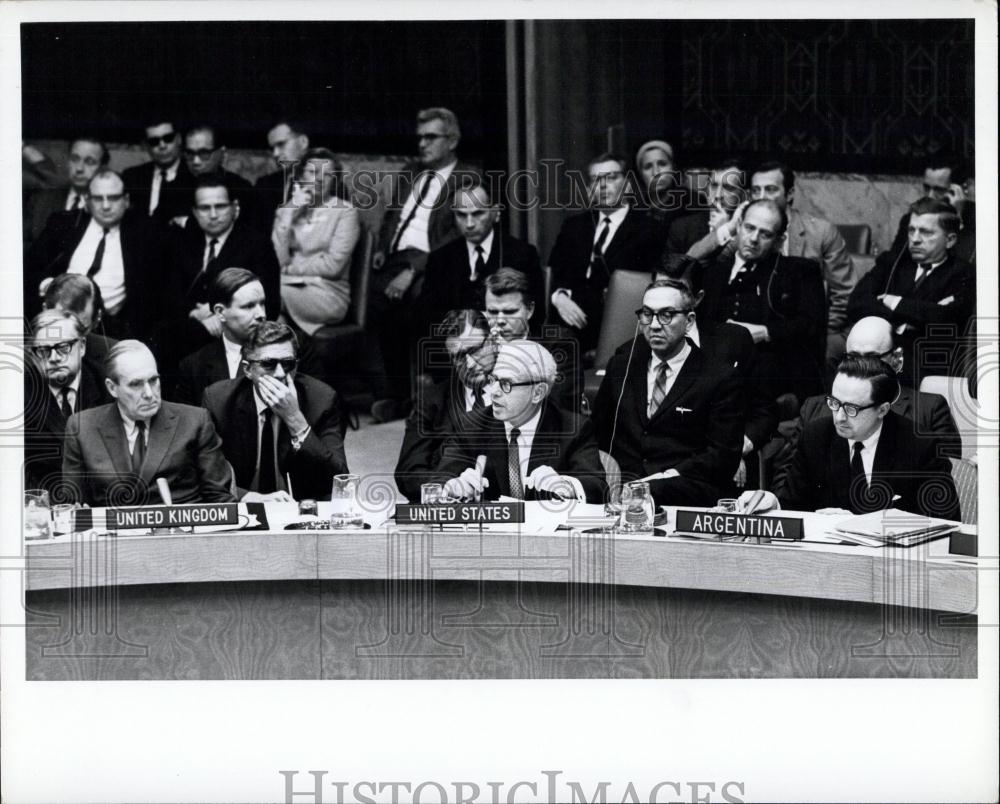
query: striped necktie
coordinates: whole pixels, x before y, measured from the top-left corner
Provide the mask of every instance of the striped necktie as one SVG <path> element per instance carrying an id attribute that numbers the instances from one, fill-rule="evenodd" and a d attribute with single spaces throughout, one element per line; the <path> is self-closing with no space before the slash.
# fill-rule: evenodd
<path id="1" fill-rule="evenodd" d="M 669 365 L 664 361 L 659 364 L 647 414 L 649 418 L 652 418 L 666 397 L 666 382 L 670 369 Z"/>

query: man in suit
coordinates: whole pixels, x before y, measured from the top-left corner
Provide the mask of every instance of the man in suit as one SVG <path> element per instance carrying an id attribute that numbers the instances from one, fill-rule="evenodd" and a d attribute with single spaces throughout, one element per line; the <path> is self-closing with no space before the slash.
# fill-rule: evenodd
<path id="1" fill-rule="evenodd" d="M 426 266 L 422 303 L 427 322 L 431 324 L 439 322 L 448 311 L 460 309 L 482 309 L 485 279 L 502 267 L 510 267 L 526 275 L 533 286 L 535 299 L 542 293 L 544 282 L 536 249 L 531 245 L 503 233 L 499 225 L 501 211 L 491 200 L 485 185 L 457 189 L 453 199 L 452 209 L 457 229 L 462 236 L 430 253 Z"/>
<path id="2" fill-rule="evenodd" d="M 782 256 L 780 245 L 788 221 L 784 210 L 770 200 L 762 199 L 748 203 L 742 216 L 734 245 L 724 249 L 705 267 L 702 282 L 705 295 L 699 307 L 699 320 L 719 323 L 728 321 L 747 328 L 756 343 L 760 374 L 775 397 L 790 392 L 800 399 L 822 390 L 826 332 L 825 292 L 818 263 L 803 258 Z"/>
<path id="3" fill-rule="evenodd" d="M 827 313 L 826 358 L 829 365 L 835 365 L 844 354 L 847 325 L 846 313 L 849 296 L 858 281 L 858 275 L 848 254 L 844 240 L 835 226 L 827 221 L 801 212 L 793 206 L 795 173 L 791 168 L 782 163 L 773 161 L 762 163 L 751 176 L 751 195 L 753 199 L 768 198 L 785 210 L 788 217 L 788 227 L 780 248 L 785 256 L 803 257 L 818 262 L 821 268 L 827 295 Z"/>
<path id="4" fill-rule="evenodd" d="M 85 362 L 86 347 L 85 330 L 79 319 L 70 313 L 56 310 L 45 310 L 33 318 L 28 351 L 33 359 L 26 364 L 25 401 L 25 488 L 44 488 L 57 498 L 62 495 L 62 451 L 67 422 L 72 414 L 104 403 L 108 399 L 100 376 Z"/>
<path id="5" fill-rule="evenodd" d="M 451 369 L 444 378 L 436 383 L 428 372 L 420 375 L 413 409 L 408 417 L 395 472 L 396 486 L 410 501 L 420 501 L 420 484 L 427 481 L 441 460 L 441 448 L 447 437 L 467 423 L 478 431 L 492 415 L 491 400 L 485 392 L 486 377 L 493 369 L 496 357 L 496 343 L 490 336 L 490 326 L 482 312 L 472 309 L 457 309 L 449 312 L 438 328 Z M 436 362 L 428 353 L 426 363 Z"/>
<path id="6" fill-rule="evenodd" d="M 746 175 L 742 161 L 735 157 L 729 157 L 722 160 L 715 169 L 706 174 L 695 174 L 697 192 L 705 209 L 675 219 L 670 226 L 663 255 L 684 254 L 697 258 L 702 258 L 711 254 L 720 243 L 711 237 L 724 225 L 731 221 L 735 212 L 746 199 Z"/>
<path id="7" fill-rule="evenodd" d="M 460 138 L 459 120 L 449 109 L 437 107 L 421 110 L 417 115 L 416 137 L 419 149 L 419 161 L 404 166 L 393 186 L 390 202 L 379 233 L 377 250 L 373 258 L 371 287 L 369 301 L 369 330 L 372 337 L 371 350 L 374 356 L 378 397 L 372 407 L 372 414 L 376 421 L 388 421 L 405 416 L 410 396 L 410 333 L 418 320 L 424 271 L 429 253 L 460 237 L 448 203 L 458 187 L 479 181 L 478 171 L 458 160 L 456 151 Z"/>
<path id="8" fill-rule="evenodd" d="M 710 506 L 729 492 L 739 463 L 744 430 L 744 391 L 734 366 L 711 359 L 685 338 L 695 321 L 694 298 L 688 285 L 670 278 L 652 282 L 645 292 L 638 316 L 643 339 L 636 338 L 627 350 L 615 354 L 609 362 L 594 405 L 593 415 L 600 447 L 618 460 L 624 480 L 647 478 L 656 504 Z"/>
<path id="9" fill-rule="evenodd" d="M 949 369 L 942 370 L 942 356 L 954 355 L 956 341 L 967 332 L 976 308 L 974 268 L 954 254 L 960 228 L 958 213 L 949 203 L 924 197 L 912 205 L 909 218 L 908 250 L 894 254 L 887 252 L 879 256 L 873 269 L 858 283 L 849 300 L 848 319 L 852 322 L 871 315 L 885 318 L 893 327 L 896 343 L 903 347 L 905 358 L 900 381 L 917 389 L 923 374 L 949 373 Z M 924 368 L 924 354 L 932 367 Z"/>
<path id="10" fill-rule="evenodd" d="M 836 514 L 859 514 L 893 508 L 927 516 L 959 520 L 958 497 L 951 477 L 948 459 L 938 455 L 934 441 L 916 436 L 911 423 L 889 409 L 900 389 L 894 371 L 879 358 L 846 356 L 839 366 L 827 403 L 833 417 L 816 418 L 805 425 L 788 471 L 776 483 L 774 493 L 766 492 L 760 510 L 780 508 Z"/>
<path id="11" fill-rule="evenodd" d="M 591 209 L 564 220 L 547 263 L 552 269 L 551 321 L 565 327 L 577 340 L 583 353 L 595 349 L 599 334 L 605 295 L 612 272 L 620 269 L 653 273 L 663 243 L 662 229 L 639 210 L 633 209 L 625 190 L 627 164 L 623 158 L 605 153 L 593 158 L 587 166 Z"/>
<path id="12" fill-rule="evenodd" d="M 953 457 L 961 457 L 961 442 L 956 425 L 945 399 L 941 395 L 922 392 L 900 385 L 899 393 L 891 403 L 890 410 L 907 421 L 914 435 L 918 438 L 936 442 L 938 454 Z M 851 328 L 846 341 L 847 354 L 856 357 L 875 357 L 883 361 L 898 375 L 905 359 L 902 349 L 894 344 L 891 326 L 885 319 L 872 316 L 860 320 Z M 788 443 L 777 463 L 775 476 L 778 480 L 787 469 L 805 425 L 817 419 L 830 420 L 832 415 L 824 394 L 806 398 L 788 436 Z"/>
<path id="13" fill-rule="evenodd" d="M 226 268 L 215 276 L 208 288 L 208 303 L 219 325 L 220 336 L 180 361 L 174 399 L 185 404 L 200 404 L 205 390 L 208 386 L 223 380 L 235 379 L 242 376 L 242 350 L 253 331 L 266 320 L 265 291 L 258 276 L 243 268 Z"/>
<path id="14" fill-rule="evenodd" d="M 126 214 L 130 208 L 130 200 L 121 177 L 110 169 L 102 169 L 93 176 L 89 185 L 87 203 L 90 215 L 79 219 L 75 213 L 57 213 L 51 217 L 48 225 L 27 255 L 25 271 L 25 312 L 35 311 L 49 279 L 65 272 L 84 275 L 93 279 L 100 289 L 106 312 L 104 323 L 108 334 L 114 337 L 144 336 L 148 331 L 162 279 L 163 240 L 159 232 L 137 214 Z"/>
<path id="15" fill-rule="evenodd" d="M 492 418 L 477 426 L 467 419 L 446 441 L 436 473 L 446 495 L 457 498 L 510 496 L 519 499 L 573 499 L 595 503 L 604 502 L 607 487 L 592 423 L 585 418 L 547 403 L 547 396 L 557 370 L 552 355 L 539 343 L 523 340 L 500 345 L 486 388 L 492 403 Z"/>
<path id="16" fill-rule="evenodd" d="M 151 161 L 125 170 L 122 174 L 126 189 L 138 214 L 148 216 L 163 224 L 167 224 L 176 218 L 183 218 L 189 212 L 192 178 L 181 156 L 181 137 L 172 122 L 158 122 L 145 128 L 146 144 Z"/>
<path id="17" fill-rule="evenodd" d="M 216 176 L 222 179 L 228 189 L 231 199 L 242 207 L 244 215 L 251 221 L 255 220 L 254 203 L 250 182 L 239 175 L 225 169 L 226 149 L 219 132 L 212 126 L 200 124 L 189 129 L 184 136 L 184 159 L 195 186 L 200 178 L 208 176 Z"/>
<path id="18" fill-rule="evenodd" d="M 103 334 L 104 305 L 99 286 L 91 279 L 83 275 L 65 273 L 57 276 L 50 282 L 43 296 L 43 309 L 70 313 L 78 319 L 84 331 L 85 341 L 85 350 L 83 362 L 103 383 L 106 357 L 108 352 L 118 341 Z"/>
<path id="19" fill-rule="evenodd" d="M 255 205 L 259 214 L 259 227 L 264 233 L 269 232 L 273 223 L 276 209 L 290 198 L 290 187 L 295 166 L 309 149 L 310 140 L 302 123 L 284 117 L 269 129 L 267 135 L 268 146 L 277 166 L 277 170 L 262 176 L 255 182 Z"/>
<path id="20" fill-rule="evenodd" d="M 55 212 L 73 212 L 82 217 L 87 214 L 87 189 L 90 180 L 99 169 L 108 165 L 110 155 L 104 143 L 95 137 L 81 136 L 71 141 L 67 166 L 69 186 L 39 189 L 30 194 L 24 208 L 30 231 L 30 238 L 25 244 L 26 248 L 41 234 L 51 214 Z"/>
<path id="21" fill-rule="evenodd" d="M 232 472 L 221 451 L 221 442 L 207 411 L 195 407 L 162 401 L 156 359 L 146 346 L 137 340 L 122 340 L 109 353 L 105 386 L 115 402 L 73 414 L 67 422 L 63 456 L 63 476 L 70 495 L 78 501 L 93 506 L 147 505 L 165 503 L 156 482 L 160 477 L 166 481 L 173 503 L 232 502 Z"/>
<path id="22" fill-rule="evenodd" d="M 293 330 L 280 322 L 263 322 L 252 331 L 243 347 L 243 377 L 214 383 L 204 391 L 203 403 L 223 438 L 223 451 L 235 473 L 238 496 L 245 501 L 285 501 L 293 499 L 329 500 L 334 475 L 348 472 L 340 430 L 336 394 L 328 385 L 304 375 L 297 375 L 297 344 Z"/>

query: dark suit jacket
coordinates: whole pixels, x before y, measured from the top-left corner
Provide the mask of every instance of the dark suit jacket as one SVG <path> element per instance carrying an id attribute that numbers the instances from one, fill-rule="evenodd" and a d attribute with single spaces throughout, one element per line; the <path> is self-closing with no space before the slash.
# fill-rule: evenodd
<path id="1" fill-rule="evenodd" d="M 630 366 L 628 352 L 616 353 L 609 362 L 592 411 L 600 446 L 619 462 L 623 479 L 644 477 L 668 469 L 676 469 L 682 478 L 699 483 L 704 489 L 703 497 L 720 496 L 718 492 L 730 487 L 741 457 L 744 428 L 744 392 L 736 370 L 730 365 L 708 359 L 701 349 L 694 346 L 665 399 L 652 418 L 647 415 L 647 375 L 651 350 L 644 339 L 637 342 Z M 650 485 L 654 498 L 669 480 L 655 480 Z"/>
<path id="2" fill-rule="evenodd" d="M 175 401 L 192 405 L 200 405 L 205 391 L 211 384 L 230 379 L 222 338 L 218 338 L 182 359 L 179 365 L 176 387 L 171 397 Z"/>
<path id="3" fill-rule="evenodd" d="M 72 415 L 67 424 L 63 460 L 63 476 L 76 500 L 93 506 L 162 504 L 155 480 L 161 477 L 167 480 L 174 503 L 213 502 L 233 502 L 234 498 L 230 490 L 232 473 L 222 452 L 220 439 L 207 412 L 203 409 L 164 401 L 150 423 L 146 456 L 138 476 L 133 474 L 124 425 L 116 402 Z"/>
<path id="4" fill-rule="evenodd" d="M 573 476 L 581 482 L 588 503 L 596 503 L 605 501 L 607 485 L 591 421 L 579 415 L 561 409 L 551 404 L 545 404 L 535 433 L 527 468 L 528 475 L 537 467 L 548 466 L 559 474 Z M 478 454 L 487 457 L 484 476 L 490 481 L 483 498 L 492 500 L 511 495 L 507 467 L 508 447 L 504 422 L 491 418 L 480 424 L 466 418 L 446 441 L 442 449 L 442 457 L 435 474 L 429 480 L 443 483 L 475 465 Z M 549 494 L 538 494 L 534 489 L 524 489 L 526 500 L 547 499 Z"/>
<path id="5" fill-rule="evenodd" d="M 774 397 L 786 392 L 793 392 L 801 399 L 820 391 L 823 386 L 826 338 L 826 297 L 819 265 L 811 260 L 774 254 L 758 263 L 748 281 L 756 293 L 745 294 L 737 309 L 727 295 L 730 274 L 734 261 L 734 251 L 727 249 L 708 264 L 704 271 L 702 283 L 705 295 L 698 309 L 699 319 L 719 323 L 730 319 L 767 326 L 770 340 L 757 345 L 760 375 L 768 383 Z"/>
<path id="6" fill-rule="evenodd" d="M 148 334 L 156 316 L 149 313 L 160 310 L 156 300 L 161 297 L 165 246 L 164 235 L 143 218 L 130 210 L 119 225 L 125 280 L 126 302 L 118 317 L 129 330 L 120 334 L 144 339 Z M 90 216 L 74 212 L 60 212 L 51 216 L 45 229 L 26 256 L 24 284 L 24 308 L 26 316 L 34 315 L 41 307 L 38 290 L 41 280 L 66 272 L 74 252 L 82 240 L 90 221 Z"/>
<path id="7" fill-rule="evenodd" d="M 162 224 L 168 224 L 172 218 L 190 214 L 195 179 L 190 173 L 182 156 L 174 180 L 161 189 L 157 207 L 152 217 Z M 148 211 L 154 173 L 158 168 L 152 161 L 129 168 L 122 172 L 122 178 L 130 198 L 130 205 L 132 209 L 143 216 L 148 216 Z"/>
<path id="8" fill-rule="evenodd" d="M 26 246 L 38 238 L 45 227 L 49 218 L 53 213 L 65 211 L 65 206 L 69 191 L 68 187 L 34 190 L 29 196 L 24 208 L 26 235 Z M 86 209 L 73 210 L 82 215 L 87 214 Z"/>
<path id="9" fill-rule="evenodd" d="M 538 254 L 534 246 L 504 234 L 496 228 L 490 256 L 485 265 L 485 272 L 475 283 L 469 280 L 470 269 L 467 242 L 462 236 L 453 240 L 430 254 L 427 261 L 421 303 L 425 310 L 428 324 L 439 323 L 447 312 L 454 309 L 483 309 L 484 279 L 502 267 L 515 268 L 528 276 L 536 303 L 536 318 L 545 306 L 542 297 L 544 290 L 544 278 L 541 271 Z"/>
<path id="10" fill-rule="evenodd" d="M 49 490 L 53 497 L 61 497 L 62 457 L 67 422 L 56 399 L 51 392 L 44 376 L 35 366 L 33 362 L 26 363 L 24 395 L 25 403 L 25 488 L 43 488 Z M 104 404 L 110 399 L 102 380 L 85 362 L 81 367 L 80 382 L 73 412 L 85 410 Z"/>
<path id="11" fill-rule="evenodd" d="M 348 471 L 339 425 L 338 405 L 335 392 L 326 384 L 300 373 L 294 378 L 300 409 L 312 428 L 299 450 L 292 450 L 290 434 L 284 424 L 279 421 L 277 458 L 280 471 L 291 476 L 292 490 L 297 499 L 330 500 L 333 475 Z M 223 453 L 232 466 L 236 476 L 237 492 L 241 498 L 250 488 L 256 467 L 257 453 L 257 416 L 253 396 L 255 392 L 251 382 L 244 377 L 215 383 L 204 391 L 203 403 L 223 439 Z"/>
<path id="12" fill-rule="evenodd" d="M 847 440 L 836 434 L 832 418 L 809 420 L 805 425 L 789 470 L 776 483 L 774 491 L 783 508 L 795 510 L 816 510 L 829 507 L 844 508 L 857 514 L 892 508 L 929 516 L 955 520 L 960 519 L 958 498 L 950 473 L 950 464 L 947 458 L 937 456 L 934 441 L 914 436 L 912 425 L 890 410 L 884 420 L 873 464 L 871 492 L 850 488 L 850 452 Z M 901 498 L 893 502 L 893 495 Z"/>
<path id="13" fill-rule="evenodd" d="M 691 246 L 698 242 L 709 233 L 709 219 L 708 212 L 700 211 L 678 218 L 671 223 L 668 233 L 664 254 L 685 254 Z"/>
<path id="14" fill-rule="evenodd" d="M 273 223 L 276 210 L 285 200 L 285 170 L 278 170 L 259 177 L 254 185 L 254 208 L 257 218 L 256 227 L 265 232 L 269 231 Z"/>

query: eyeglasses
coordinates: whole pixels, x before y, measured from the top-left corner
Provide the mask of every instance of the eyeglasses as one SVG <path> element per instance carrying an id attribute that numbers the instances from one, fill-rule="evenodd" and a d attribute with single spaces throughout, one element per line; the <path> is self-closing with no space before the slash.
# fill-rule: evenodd
<path id="1" fill-rule="evenodd" d="M 644 307 L 634 311 L 640 323 L 644 325 L 648 325 L 652 323 L 654 315 L 662 326 L 666 326 L 670 325 L 675 316 L 687 314 L 692 311 L 685 309 L 677 310 L 669 308 L 654 311 L 648 308 Z"/>
<path id="2" fill-rule="evenodd" d="M 825 399 L 827 405 L 831 411 L 836 412 L 843 409 L 847 417 L 851 418 L 855 418 L 861 411 L 872 408 L 877 407 L 879 403 L 874 403 L 861 406 L 850 403 L 844 403 L 832 396 L 826 396 Z"/>
<path id="3" fill-rule="evenodd" d="M 37 358 L 41 360 L 48 360 L 53 351 L 60 357 L 64 357 L 68 355 L 74 346 L 81 339 L 73 339 L 75 340 L 65 341 L 50 345 L 35 345 L 30 348 L 31 353 Z"/>
<path id="4" fill-rule="evenodd" d="M 124 193 L 116 193 L 118 194 L 96 195 L 92 194 L 88 196 L 88 200 L 94 203 L 100 204 L 109 203 L 117 203 L 122 201 L 124 197 Z"/>
<path id="5" fill-rule="evenodd" d="M 157 136 L 146 137 L 146 143 L 149 148 L 154 148 L 160 145 L 165 145 L 173 143 L 176 140 L 177 132 L 171 132 L 168 134 Z"/>
<path id="6" fill-rule="evenodd" d="M 869 352 L 849 351 L 847 354 L 853 357 L 862 357 L 875 358 L 883 360 L 891 355 L 896 351 L 895 348 L 891 348 L 884 352 Z"/>
<path id="7" fill-rule="evenodd" d="M 268 358 L 266 359 L 247 359 L 246 362 L 250 364 L 256 364 L 266 371 L 275 371 L 279 364 L 287 375 L 296 369 L 298 362 L 297 358 L 288 358 L 282 359 Z"/>
<path id="8" fill-rule="evenodd" d="M 533 385 L 539 381 L 532 380 L 517 382 L 512 381 L 508 378 L 499 378 L 494 375 L 488 375 L 486 378 L 486 385 L 497 384 L 503 393 L 507 394 L 511 392 L 511 389 L 515 387 Z"/>
<path id="9" fill-rule="evenodd" d="M 195 149 L 185 148 L 184 151 L 185 157 L 192 158 L 198 157 L 204 160 L 210 158 L 219 148 L 210 148 Z"/>

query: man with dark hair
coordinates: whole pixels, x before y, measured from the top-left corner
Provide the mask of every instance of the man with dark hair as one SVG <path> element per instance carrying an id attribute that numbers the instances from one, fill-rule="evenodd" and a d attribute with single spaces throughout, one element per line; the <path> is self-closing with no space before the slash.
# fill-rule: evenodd
<path id="1" fill-rule="evenodd" d="M 284 323 L 265 321 L 251 331 L 242 348 L 242 377 L 215 383 L 205 390 L 203 401 L 223 439 L 223 451 L 235 473 L 238 497 L 246 501 L 306 499 L 329 500 L 334 475 L 348 471 L 340 429 L 336 395 L 332 388 L 318 380 L 297 373 L 297 342 L 293 331 Z"/>
<path id="2" fill-rule="evenodd" d="M 531 245 L 508 235 L 499 225 L 501 213 L 498 205 L 492 201 L 485 186 L 479 184 L 456 190 L 452 203 L 452 211 L 460 237 L 430 253 L 426 266 L 422 303 L 427 323 L 437 323 L 447 311 L 458 309 L 482 309 L 485 279 L 502 267 L 513 268 L 527 276 L 533 285 L 535 298 L 542 292 L 544 282 L 536 249 Z"/>
<path id="3" fill-rule="evenodd" d="M 233 475 L 222 454 L 220 439 L 206 411 L 191 406 L 161 401 L 160 380 L 155 357 L 142 342 L 124 339 L 109 352 L 105 386 L 115 402 L 73 414 L 67 422 L 63 458 L 63 475 L 69 497 L 92 506 L 143 505 L 165 503 L 156 481 L 161 478 L 166 481 L 173 503 L 212 502 L 233 502 L 230 486 Z"/>
<path id="4" fill-rule="evenodd" d="M 190 189 L 194 181 L 181 155 L 182 149 L 181 136 L 172 122 L 158 122 L 145 127 L 145 141 L 151 161 L 125 170 L 121 175 L 137 214 L 152 217 L 165 225 L 175 218 L 186 216 L 190 205 Z"/>
<path id="5" fill-rule="evenodd" d="M 257 275 L 243 268 L 226 268 L 218 273 L 209 285 L 207 303 L 219 324 L 220 336 L 180 361 L 176 391 L 173 396 L 177 401 L 189 404 L 200 404 L 205 389 L 217 381 L 241 377 L 242 349 L 255 329 L 266 320 L 265 290 Z"/>
<path id="6" fill-rule="evenodd" d="M 825 398 L 833 417 L 815 419 L 806 423 L 788 471 L 776 482 L 774 494 L 766 492 L 760 510 L 782 508 L 836 514 L 858 514 L 893 508 L 923 515 L 955 520 L 959 518 L 958 497 L 951 477 L 949 460 L 938 455 L 934 441 L 914 436 L 912 425 L 890 409 L 900 390 L 894 370 L 878 357 L 846 356 L 839 366 L 830 394 Z"/>
<path id="7" fill-rule="evenodd" d="M 747 328 L 756 343 L 761 376 L 775 397 L 785 393 L 794 393 L 800 400 L 822 389 L 826 327 L 825 294 L 818 263 L 803 258 L 782 256 L 779 246 L 787 224 L 786 211 L 769 199 L 751 201 L 743 211 L 734 248 L 723 249 L 705 269 L 702 284 L 706 294 L 699 308 L 699 318 L 719 323 L 728 321 Z"/>
<path id="8" fill-rule="evenodd" d="M 248 220 L 254 220 L 255 214 L 250 182 L 239 175 L 225 169 L 226 149 L 220 133 L 215 127 L 205 124 L 198 124 L 187 131 L 184 137 L 183 155 L 189 172 L 194 180 L 193 184 L 203 177 L 215 176 L 222 180 L 228 191 L 232 202 L 240 204 Z"/>
<path id="9" fill-rule="evenodd" d="M 653 273 L 662 246 L 664 234 L 642 211 L 633 209 L 627 191 L 627 162 L 621 156 L 605 153 L 592 159 L 587 165 L 590 209 L 565 219 L 550 254 L 548 264 L 552 270 L 552 286 L 550 320 L 565 327 L 577 340 L 583 354 L 597 347 L 605 296 L 612 271 L 623 270 Z"/>
<path id="10" fill-rule="evenodd" d="M 409 403 L 411 378 L 410 347 L 412 330 L 424 322 L 419 312 L 424 270 L 430 253 L 460 237 L 449 203 L 457 188 L 480 180 L 478 172 L 471 166 L 459 162 L 456 153 L 461 134 L 457 117 L 447 108 L 435 107 L 419 111 L 416 120 L 416 137 L 419 150 L 419 159 L 404 166 L 393 185 L 391 198 L 379 233 L 377 250 L 374 256 L 369 305 L 369 322 L 378 388 L 372 414 L 376 421 L 389 421 L 405 415 Z"/>
<path id="11" fill-rule="evenodd" d="M 35 240 L 43 231 L 50 216 L 57 212 L 65 212 L 79 218 L 87 215 L 87 190 L 90 180 L 97 171 L 109 163 L 110 155 L 105 145 L 99 138 L 83 135 L 74 139 L 70 144 L 67 166 L 69 187 L 39 189 L 30 194 L 23 211 L 31 233 L 26 245 Z"/>
<path id="12" fill-rule="evenodd" d="M 276 209 L 290 198 L 290 190 L 295 167 L 309 149 L 310 141 L 305 125 L 289 118 L 282 118 L 267 131 L 267 141 L 271 154 L 277 165 L 277 170 L 262 176 L 255 183 L 255 199 L 263 232 L 268 231 L 273 224 Z"/>
<path id="13" fill-rule="evenodd" d="M 704 196 L 699 200 L 705 209 L 681 217 L 672 222 L 668 232 L 664 254 L 685 254 L 700 258 L 712 253 L 722 243 L 717 239 L 720 228 L 729 223 L 746 197 L 746 176 L 742 161 L 732 156 L 720 160 L 717 167 L 708 173 Z"/>
<path id="14" fill-rule="evenodd" d="M 85 334 L 85 350 L 83 361 L 97 377 L 103 380 L 104 365 L 108 352 L 118 341 L 103 335 L 104 306 L 99 286 L 91 279 L 84 275 L 64 273 L 57 276 L 49 283 L 43 296 L 43 309 L 71 313 L 79 320 Z"/>
<path id="15" fill-rule="evenodd" d="M 466 421 L 476 428 L 481 428 L 485 419 L 491 415 L 491 401 L 484 391 L 487 376 L 493 369 L 497 345 L 490 335 L 490 325 L 481 311 L 470 309 L 457 309 L 449 312 L 437 329 L 451 368 L 443 380 L 435 383 L 428 372 L 420 375 L 413 409 L 408 417 L 395 472 L 396 484 L 403 495 L 413 502 L 420 501 L 420 485 L 427 481 L 441 459 L 441 448 L 447 437 Z M 432 353 L 427 355 L 427 363 L 438 363 Z"/>
<path id="16" fill-rule="evenodd" d="M 30 313 L 36 311 L 49 279 L 65 272 L 84 275 L 92 279 L 100 288 L 106 311 L 104 322 L 108 334 L 114 337 L 145 336 L 158 308 L 158 291 L 161 283 L 164 245 L 162 235 L 139 216 L 126 214 L 130 207 L 130 199 L 120 175 L 106 168 L 95 172 L 88 186 L 87 206 L 90 214 L 75 221 L 71 214 L 52 216 L 48 225 L 27 255 L 25 267 L 25 312 Z"/>
<path id="17" fill-rule="evenodd" d="M 685 338 L 695 321 L 694 298 L 687 284 L 671 279 L 653 281 L 645 290 L 641 308 L 636 311 L 643 338 L 634 340 L 627 351 L 618 351 L 609 362 L 592 411 L 600 447 L 619 462 L 623 480 L 647 479 L 656 504 L 710 506 L 732 489 L 732 479 L 739 464 L 745 424 L 744 393 L 735 367 L 711 359 Z"/>
<path id="18" fill-rule="evenodd" d="M 947 374 L 955 362 L 956 343 L 967 332 L 976 308 L 974 268 L 953 253 L 961 226 L 956 210 L 949 203 L 931 198 L 922 198 L 911 206 L 908 222 L 908 249 L 894 254 L 887 252 L 879 256 L 874 267 L 858 284 L 850 298 L 847 318 L 852 322 L 868 316 L 880 316 L 892 324 L 896 343 L 904 349 L 905 358 L 900 381 L 917 389 L 923 374 Z"/>
<path id="19" fill-rule="evenodd" d="M 55 498 L 61 497 L 62 451 L 67 422 L 71 414 L 105 403 L 108 399 L 100 376 L 85 361 L 86 348 L 85 330 L 80 321 L 72 313 L 56 310 L 45 310 L 33 318 L 27 350 L 32 358 L 26 365 L 24 397 L 25 423 L 25 488 L 47 488 Z"/>

